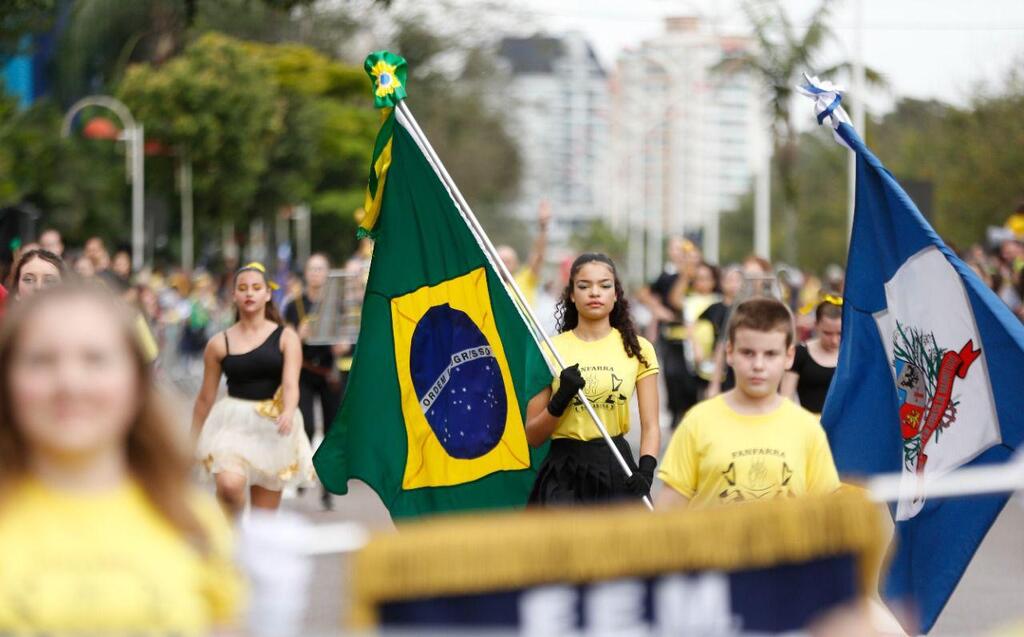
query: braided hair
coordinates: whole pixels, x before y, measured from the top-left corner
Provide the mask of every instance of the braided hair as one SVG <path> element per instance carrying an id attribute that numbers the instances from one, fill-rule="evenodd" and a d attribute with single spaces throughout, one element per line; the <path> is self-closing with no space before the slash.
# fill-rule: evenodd
<path id="1" fill-rule="evenodd" d="M 584 265 L 595 262 L 607 265 L 613 273 L 616 300 L 609 316 L 610 326 L 619 330 L 625 350 L 628 356 L 637 358 L 644 366 L 649 364 L 641 352 L 638 335 L 629 310 L 629 303 L 626 297 L 614 263 L 607 255 L 600 253 L 583 253 L 572 264 L 568 283 L 563 291 L 556 307 L 557 332 L 564 332 L 575 328 L 579 321 L 578 311 L 572 300 L 572 294 L 576 276 Z"/>

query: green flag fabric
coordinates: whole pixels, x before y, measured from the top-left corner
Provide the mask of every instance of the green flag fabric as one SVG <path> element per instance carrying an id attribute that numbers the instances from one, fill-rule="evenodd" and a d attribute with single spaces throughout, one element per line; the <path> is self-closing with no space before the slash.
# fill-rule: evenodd
<path id="1" fill-rule="evenodd" d="M 360 335 L 343 403 L 330 432 L 313 458 L 320 479 L 329 491 L 344 494 L 350 479 L 361 479 L 374 489 L 395 518 L 443 512 L 524 506 L 546 448 L 530 449 L 526 442 L 524 424 L 527 401 L 551 382 L 551 374 L 536 363 L 543 358 L 503 284 L 456 207 L 452 197 L 415 137 L 400 109 L 395 109 L 384 123 L 391 129 L 391 159 L 381 195 L 380 212 L 370 230 L 376 240 L 363 304 Z"/>

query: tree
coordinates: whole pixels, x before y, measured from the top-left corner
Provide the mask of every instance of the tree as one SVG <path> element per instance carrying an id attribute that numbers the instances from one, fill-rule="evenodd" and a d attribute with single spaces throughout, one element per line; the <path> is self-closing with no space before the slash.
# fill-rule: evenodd
<path id="1" fill-rule="evenodd" d="M 1013 72 L 997 94 L 980 94 L 968 108 L 959 108 L 936 101 L 901 99 L 891 113 L 867 123 L 866 137 L 872 139 L 872 149 L 903 186 L 915 181 L 929 184 L 932 189 L 931 221 L 937 232 L 960 249 L 984 241 L 987 227 L 1001 225 L 1024 193 L 1019 171 L 1024 162 L 1024 121 L 1015 115 L 1024 107 L 1024 82 Z M 834 142 L 826 126 L 801 134 L 795 147 L 800 223 L 794 235 L 786 235 L 782 226 L 773 227 L 773 244 L 792 239 L 802 247 L 798 266 L 819 273 L 829 262 L 842 263 L 845 257 L 846 181 L 846 150 Z M 722 216 L 723 262 L 738 260 L 747 253 L 753 220 L 752 196 L 748 195 L 735 210 Z M 781 205 L 779 156 L 774 158 L 773 206 Z"/>
<path id="2" fill-rule="evenodd" d="M 522 222 L 510 216 L 505 209 L 518 191 L 520 178 L 520 161 L 517 144 L 506 129 L 500 109 L 502 86 L 493 53 L 484 44 L 468 41 L 457 33 L 458 23 L 435 28 L 424 16 L 411 15 L 398 19 L 394 50 L 407 60 L 409 71 L 409 105 L 422 128 L 485 229 L 495 242 L 511 244 L 521 251 L 525 251 L 529 239 Z"/>
<path id="3" fill-rule="evenodd" d="M 217 34 L 205 34 L 181 55 L 158 68 L 145 64 L 130 67 L 116 93 L 146 127 L 147 138 L 159 140 L 180 153 L 187 153 L 193 164 L 196 217 L 200 231 L 215 231 L 222 221 L 243 222 L 253 208 L 261 180 L 270 162 L 271 150 L 284 129 L 284 106 L 278 98 L 277 87 L 272 70 L 264 61 L 251 55 L 241 43 Z"/>
<path id="4" fill-rule="evenodd" d="M 1024 105 L 1024 78 L 1015 70 L 1002 84 L 1001 92 L 987 94 L 981 90 L 968 108 L 957 108 L 934 101 L 901 100 L 893 112 L 880 121 L 873 136 L 876 152 L 898 179 L 912 179 L 930 184 L 933 190 L 931 220 L 937 231 L 946 239 L 961 248 L 984 240 L 987 226 L 1001 226 L 1012 209 L 1024 194 L 1024 185 L 1020 177 L 1020 168 L 1024 163 L 1024 124 L 1018 114 Z"/>
<path id="5" fill-rule="evenodd" d="M 355 248 L 355 211 L 362 206 L 367 173 L 374 139 L 380 122 L 369 98 L 369 81 L 361 69 L 332 60 L 308 47 L 294 44 L 273 45 L 246 43 L 247 50 L 270 67 L 285 105 L 285 134 L 278 137 L 270 151 L 270 163 L 256 200 L 271 211 L 282 205 L 310 202 L 315 229 L 312 249 L 328 253 L 336 262 L 346 258 Z"/>
<path id="6" fill-rule="evenodd" d="M 17 53 L 22 49 L 25 36 L 43 31 L 51 25 L 56 8 L 54 0 L 5 0 L 0 6 L 0 63 L 7 56 Z"/>
<path id="7" fill-rule="evenodd" d="M 42 224 L 57 227 L 70 242 L 81 242 L 91 233 L 98 233 L 119 241 L 128 239 L 128 211 L 124 161 L 117 144 L 108 140 L 90 140 L 76 137 L 66 140 L 60 138 L 62 112 L 52 101 L 41 101 L 24 110 L 17 110 L 12 101 L 0 97 L 0 206 L 28 203 L 43 212 Z"/>
<path id="8" fill-rule="evenodd" d="M 749 1 L 744 4 L 744 11 L 753 29 L 756 45 L 755 50 L 739 52 L 727 58 L 716 67 L 717 72 L 748 72 L 763 85 L 769 96 L 774 164 L 779 173 L 778 185 L 781 189 L 782 226 L 787 237 L 796 237 L 800 202 L 797 178 L 798 135 L 792 116 L 791 106 L 795 86 L 802 81 L 802 74 L 806 72 L 829 78 L 852 67 L 847 61 L 822 68 L 818 59 L 824 46 L 832 34 L 828 26 L 832 2 L 825 0 L 812 12 L 803 33 L 798 33 L 780 1 L 758 3 Z M 798 263 L 798 242 L 790 238 L 783 243 L 782 257 L 789 263 Z M 871 84 L 882 84 L 879 72 L 865 68 L 865 77 Z"/>
<path id="9" fill-rule="evenodd" d="M 820 272 L 830 263 L 844 263 L 846 255 L 846 165 L 847 157 L 845 149 L 834 142 L 829 132 L 822 129 L 807 132 L 800 135 L 794 147 L 796 152 L 794 171 L 801 177 L 796 183 L 800 222 L 791 235 L 783 224 L 775 224 L 771 229 L 772 246 L 781 246 L 793 241 L 801 246 L 798 260 L 788 262 L 811 272 Z M 734 210 L 723 215 L 721 223 L 721 263 L 738 263 L 750 253 L 749 238 L 753 231 L 754 197 L 751 191 L 742 199 Z M 773 157 L 772 208 L 780 208 L 783 204 L 784 190 L 781 185 L 782 173 L 780 157 Z"/>
<path id="10" fill-rule="evenodd" d="M 628 238 L 610 226 L 603 220 L 596 220 L 586 225 L 584 231 L 574 233 L 570 240 L 571 247 L 578 252 L 600 252 L 606 254 L 616 263 L 625 263 L 627 254 L 628 244 Z"/>

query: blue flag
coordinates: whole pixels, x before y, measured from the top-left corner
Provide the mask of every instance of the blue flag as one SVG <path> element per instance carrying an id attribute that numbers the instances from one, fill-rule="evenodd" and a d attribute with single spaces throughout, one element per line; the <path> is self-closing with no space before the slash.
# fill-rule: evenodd
<path id="1" fill-rule="evenodd" d="M 927 482 L 960 467 L 1006 462 L 1024 437 L 1024 395 L 1019 386 L 1024 364 L 1024 327 L 1004 304 L 942 241 L 898 183 L 866 146 L 838 107 L 838 93 L 812 86 L 801 88 L 818 101 L 819 122 L 830 116 L 838 140 L 856 153 L 856 207 L 848 260 L 839 361 L 821 417 L 840 473 L 847 477 L 902 471 L 901 500 L 891 508 L 896 525 L 896 550 L 882 586 L 886 600 L 906 602 L 919 613 L 917 625 L 905 628 L 930 631 L 988 530 L 1008 500 L 1006 494 L 929 501 Z"/>

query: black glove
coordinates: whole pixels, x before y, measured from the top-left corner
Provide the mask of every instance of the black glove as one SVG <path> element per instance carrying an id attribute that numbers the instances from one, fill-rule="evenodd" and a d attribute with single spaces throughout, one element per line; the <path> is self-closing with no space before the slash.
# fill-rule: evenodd
<path id="1" fill-rule="evenodd" d="M 654 477 L 655 469 L 657 465 L 657 460 L 654 456 L 648 455 L 644 455 L 639 458 L 638 469 L 626 480 L 626 485 L 630 492 L 638 497 L 649 496 Z"/>
<path id="2" fill-rule="evenodd" d="M 579 371 L 578 363 L 571 366 L 563 368 L 559 376 L 560 382 L 558 390 L 554 392 L 548 404 L 547 409 L 554 417 L 561 417 L 579 390 L 583 389 L 585 385 L 585 381 Z"/>

